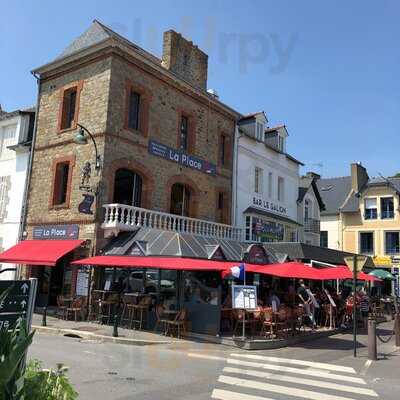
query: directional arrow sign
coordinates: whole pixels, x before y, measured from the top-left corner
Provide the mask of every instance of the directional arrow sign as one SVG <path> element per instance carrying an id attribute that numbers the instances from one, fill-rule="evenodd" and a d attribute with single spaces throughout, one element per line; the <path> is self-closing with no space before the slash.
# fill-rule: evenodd
<path id="1" fill-rule="evenodd" d="M 13 287 L 12 288 L 9 294 L 12 295 L 27 295 L 29 294 L 30 286 L 31 284 L 29 280 L 17 281 L 1 281 L 0 279 L 0 293 L 11 287 Z"/>
<path id="2" fill-rule="evenodd" d="M 7 329 L 12 328 L 19 318 L 25 318 L 25 315 L 21 314 L 0 314 L 0 329 L 3 328 Z"/>
<path id="3" fill-rule="evenodd" d="M 28 295 L 8 295 L 4 300 L 0 302 L 0 313 L 22 312 L 26 311 L 28 303 L 29 297 Z"/>

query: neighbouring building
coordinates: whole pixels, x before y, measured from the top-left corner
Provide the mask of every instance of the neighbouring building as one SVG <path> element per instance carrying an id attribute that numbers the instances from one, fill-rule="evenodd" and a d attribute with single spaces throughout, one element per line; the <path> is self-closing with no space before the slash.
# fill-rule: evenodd
<path id="1" fill-rule="evenodd" d="M 109 237 L 128 231 L 135 231 L 137 226 L 146 224 L 168 230 L 175 230 L 238 240 L 241 234 L 231 226 L 232 166 L 235 127 L 239 114 L 219 100 L 214 91 L 207 92 L 207 72 L 208 56 L 191 42 L 172 30 L 164 33 L 162 60 L 157 58 L 95 20 L 90 28 L 72 43 L 54 60 L 33 71 L 39 82 L 39 100 L 36 135 L 29 192 L 25 239 L 47 241 L 46 246 L 57 247 L 60 240 L 68 241 L 63 248 L 54 248 L 57 260 L 50 260 L 47 267 L 28 267 L 34 263 L 26 259 L 27 275 L 39 277 L 39 296 L 55 304 L 57 295 L 75 293 L 78 288 L 77 282 L 85 282 L 84 272 L 70 265 L 71 260 L 98 253 L 107 243 Z M 94 138 L 98 153 L 98 160 L 89 134 Z M 50 268 L 56 263 L 58 268 Z"/>
<path id="2" fill-rule="evenodd" d="M 0 105 L 0 253 L 4 250 L 14 245 L 18 242 L 21 233 L 20 226 L 23 209 L 23 204 L 25 189 L 25 185 L 29 168 L 29 160 L 35 113 L 34 109 L 18 110 L 11 112 L 4 112 Z M 13 279 L 16 274 L 12 271 L 8 271 L 0 274 L 0 280 L 9 279 Z M 10 269 L 17 267 L 13 264 L 0 264 L 0 269 Z"/>
<path id="3" fill-rule="evenodd" d="M 323 199 L 328 205 L 331 214 L 322 215 L 321 230 L 325 233 L 324 244 L 331 244 L 340 250 L 372 256 L 376 268 L 386 268 L 398 275 L 398 267 L 400 260 L 400 214 L 399 210 L 400 178 L 369 178 L 366 168 L 359 163 L 353 163 L 351 167 L 351 176 L 347 177 L 330 179 L 321 179 L 318 183 Z M 398 278 L 394 282 L 394 288 L 398 294 Z"/>
<path id="4" fill-rule="evenodd" d="M 314 246 L 320 246 L 320 214 L 325 210 L 325 206 L 320 195 L 319 190 L 317 186 L 317 182 L 320 178 L 320 176 L 314 173 L 310 172 L 305 176 L 301 177 L 299 182 L 298 212 L 298 222 L 300 223 L 299 236 L 299 241 Z"/>
<path id="5" fill-rule="evenodd" d="M 251 242 L 267 242 L 278 241 L 295 242 L 299 240 L 299 229 L 301 224 L 298 220 L 299 172 L 299 166 L 303 164 L 286 152 L 287 129 L 284 125 L 271 128 L 267 127 L 268 120 L 263 111 L 240 118 L 238 125 L 235 150 L 234 181 L 234 224 L 244 229 L 244 240 Z"/>

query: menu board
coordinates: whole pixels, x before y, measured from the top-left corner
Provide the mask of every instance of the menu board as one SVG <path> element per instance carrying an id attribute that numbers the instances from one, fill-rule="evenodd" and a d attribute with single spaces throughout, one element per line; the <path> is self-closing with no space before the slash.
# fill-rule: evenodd
<path id="1" fill-rule="evenodd" d="M 232 302 L 233 308 L 238 309 L 256 309 L 257 305 L 257 293 L 256 286 L 234 285 L 232 287 Z"/>
<path id="2" fill-rule="evenodd" d="M 77 272 L 76 289 L 76 295 L 79 296 L 88 296 L 89 282 L 89 271 L 88 267 L 84 266 L 80 267 Z"/>
<path id="3" fill-rule="evenodd" d="M 315 298 L 314 294 L 312 293 L 310 289 L 306 289 L 309 296 L 315 308 L 319 308 L 320 307 L 319 304 Z"/>

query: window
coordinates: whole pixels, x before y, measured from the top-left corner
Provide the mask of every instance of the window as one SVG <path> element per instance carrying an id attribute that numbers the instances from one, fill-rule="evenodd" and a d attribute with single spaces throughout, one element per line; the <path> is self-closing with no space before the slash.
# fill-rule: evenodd
<path id="1" fill-rule="evenodd" d="M 284 201 L 284 178 L 280 177 L 278 177 L 278 201 Z"/>
<path id="2" fill-rule="evenodd" d="M 225 136 L 227 135 L 222 134 L 221 136 L 220 134 L 219 153 L 219 162 L 221 166 L 225 166 L 228 165 L 228 138 Z"/>
<path id="3" fill-rule="evenodd" d="M 60 162 L 56 164 L 53 198 L 53 205 L 66 205 L 67 201 L 68 190 L 70 169 L 70 162 Z"/>
<path id="4" fill-rule="evenodd" d="M 271 199 L 273 196 L 273 176 L 272 172 L 269 172 L 268 177 L 268 194 Z"/>
<path id="5" fill-rule="evenodd" d="M 16 134 L 17 126 L 15 125 L 9 125 L 2 128 L 0 126 L 0 155 L 3 159 L 7 159 L 11 157 L 15 157 L 15 153 L 11 150 L 10 151 L 7 147 L 15 144 L 16 142 Z"/>
<path id="6" fill-rule="evenodd" d="M 142 178 L 138 174 L 130 170 L 126 169 L 118 169 L 115 174 L 114 187 L 114 191 L 113 202 L 116 203 L 141 207 L 142 199 L 142 185 L 143 187 Z"/>
<path id="7" fill-rule="evenodd" d="M 393 219 L 394 217 L 394 202 L 393 197 L 384 197 L 386 198 L 381 198 L 381 219 Z"/>
<path id="8" fill-rule="evenodd" d="M 131 90 L 129 94 L 128 116 L 128 128 L 136 130 L 139 130 L 140 126 L 139 127 L 140 105 L 140 101 L 141 97 L 140 94 L 132 90 Z"/>
<path id="9" fill-rule="evenodd" d="M 365 213 L 364 217 L 366 220 L 377 219 L 377 213 L 378 215 L 377 208 L 377 199 L 375 198 L 368 198 L 366 199 L 365 200 Z"/>
<path id="10" fill-rule="evenodd" d="M 171 191 L 171 200 L 170 213 L 183 216 L 190 216 L 190 205 L 191 195 L 190 191 L 188 187 L 179 183 L 177 183 L 172 186 Z"/>
<path id="11" fill-rule="evenodd" d="M 61 130 L 72 128 L 75 120 L 77 105 L 77 92 L 78 90 L 76 86 L 65 90 L 63 94 L 62 112 L 61 121 L 61 127 L 60 125 Z"/>
<path id="12" fill-rule="evenodd" d="M 254 191 L 257 193 L 261 194 L 262 192 L 262 182 L 263 176 L 262 178 L 263 172 L 262 168 L 256 167 L 255 166 L 254 183 Z"/>
<path id="13" fill-rule="evenodd" d="M 285 141 L 284 137 L 283 137 L 280 135 L 278 135 L 278 149 L 282 152 L 286 151 L 285 150 Z"/>
<path id="14" fill-rule="evenodd" d="M 221 210 L 224 208 L 224 194 L 223 192 L 219 192 L 218 195 L 218 209 Z"/>
<path id="15" fill-rule="evenodd" d="M 399 254 L 400 252 L 400 245 L 399 234 L 400 232 L 385 232 L 385 253 L 389 255 L 395 254 Z"/>
<path id="16" fill-rule="evenodd" d="M 188 134 L 189 136 L 188 128 L 189 122 L 188 117 L 184 116 L 181 116 L 180 131 L 180 142 L 179 149 L 187 151 L 188 149 Z"/>
<path id="17" fill-rule="evenodd" d="M 245 240 L 248 241 L 250 240 L 251 230 L 251 216 L 246 216 L 245 229 Z"/>
<path id="18" fill-rule="evenodd" d="M 364 233 L 360 233 L 360 253 L 369 255 L 373 255 L 374 253 L 374 237 L 373 232 L 362 232 Z"/>
<path id="19" fill-rule="evenodd" d="M 320 247 L 327 248 L 328 246 L 328 231 L 321 231 L 320 234 Z"/>
<path id="20" fill-rule="evenodd" d="M 310 219 L 312 214 L 311 211 L 311 204 L 310 200 L 306 199 L 305 198 L 304 207 L 304 220 L 306 221 Z"/>
<path id="21" fill-rule="evenodd" d="M 0 179 L 0 222 L 4 221 L 7 215 L 7 207 L 9 203 L 9 192 L 11 185 L 11 177 L 9 176 L 1 176 Z"/>
<path id="22" fill-rule="evenodd" d="M 263 141 L 264 133 L 264 124 L 259 122 L 257 122 L 256 125 L 256 139 L 260 141 Z"/>

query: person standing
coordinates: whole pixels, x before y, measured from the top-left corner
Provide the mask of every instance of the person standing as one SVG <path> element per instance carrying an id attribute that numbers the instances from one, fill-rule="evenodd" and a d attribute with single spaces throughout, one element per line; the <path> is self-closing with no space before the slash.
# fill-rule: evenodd
<path id="1" fill-rule="evenodd" d="M 299 279 L 299 285 L 300 285 L 297 290 L 297 294 L 301 301 L 305 311 L 306 315 L 308 316 L 310 320 L 312 325 L 312 329 L 315 329 L 315 322 L 312 305 L 312 301 L 305 284 L 303 279 Z"/>

